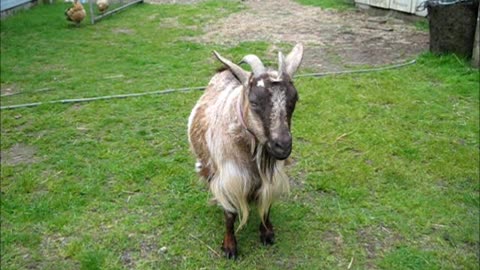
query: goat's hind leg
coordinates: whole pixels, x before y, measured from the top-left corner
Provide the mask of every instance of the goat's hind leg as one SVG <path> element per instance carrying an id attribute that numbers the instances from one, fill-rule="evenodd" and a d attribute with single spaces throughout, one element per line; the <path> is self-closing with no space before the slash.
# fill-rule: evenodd
<path id="1" fill-rule="evenodd" d="M 273 226 L 271 222 L 270 221 L 269 214 L 270 216 L 270 210 L 269 210 L 264 217 L 264 221 L 260 223 L 259 229 L 260 231 L 260 238 L 261 242 L 265 245 L 273 245 L 275 240 L 275 236 Z"/>
<path id="2" fill-rule="evenodd" d="M 237 244 L 236 239 L 234 233 L 234 225 L 237 215 L 236 213 L 232 213 L 227 211 L 224 211 L 226 230 L 222 246 L 222 249 L 225 255 L 228 259 L 236 259 L 237 257 Z"/>

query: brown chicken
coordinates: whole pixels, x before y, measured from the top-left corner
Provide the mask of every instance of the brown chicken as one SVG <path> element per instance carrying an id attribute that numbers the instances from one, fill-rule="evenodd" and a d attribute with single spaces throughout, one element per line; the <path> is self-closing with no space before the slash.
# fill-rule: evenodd
<path id="1" fill-rule="evenodd" d="M 86 16 L 86 13 L 84 8 L 82 4 L 78 1 L 80 0 L 74 0 L 74 2 L 73 6 L 69 8 L 65 11 L 65 15 L 68 21 L 71 21 L 75 23 L 77 27 L 80 23 Z"/>
<path id="2" fill-rule="evenodd" d="M 97 0 L 97 6 L 100 12 L 101 13 L 103 14 L 108 8 L 109 7 L 109 3 L 108 0 Z"/>

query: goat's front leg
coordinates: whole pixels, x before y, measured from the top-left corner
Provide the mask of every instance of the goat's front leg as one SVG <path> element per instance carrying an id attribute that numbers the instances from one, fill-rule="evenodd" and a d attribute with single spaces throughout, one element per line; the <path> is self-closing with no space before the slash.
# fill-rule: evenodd
<path id="1" fill-rule="evenodd" d="M 261 222 L 259 227 L 260 233 L 260 238 L 261 242 L 265 245 L 272 245 L 274 242 L 274 230 L 269 218 L 270 210 L 269 210 L 265 216 L 264 218 L 264 222 Z"/>
<path id="2" fill-rule="evenodd" d="M 226 230 L 222 246 L 222 250 L 223 250 L 226 257 L 230 259 L 236 259 L 237 257 L 237 244 L 236 239 L 234 233 L 234 225 L 237 215 L 236 213 L 231 213 L 227 211 L 224 211 Z"/>

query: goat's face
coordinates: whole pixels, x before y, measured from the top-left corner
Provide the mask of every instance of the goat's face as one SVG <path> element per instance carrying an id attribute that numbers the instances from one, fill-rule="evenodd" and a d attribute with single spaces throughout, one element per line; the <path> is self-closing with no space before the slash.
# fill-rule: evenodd
<path id="1" fill-rule="evenodd" d="M 255 126 L 261 127 L 267 151 L 275 158 L 281 160 L 288 158 L 292 149 L 292 136 L 290 130 L 291 120 L 298 97 L 297 91 L 289 77 L 284 75 L 280 81 L 266 73 L 258 77 L 253 77 L 250 81 L 250 85 L 248 93 L 248 99 L 253 120 L 257 122 Z"/>
<path id="2" fill-rule="evenodd" d="M 251 113 L 249 119 L 253 119 L 253 125 L 252 129 L 260 143 L 265 144 L 268 152 L 277 159 L 281 160 L 285 159 L 290 155 L 292 148 L 292 137 L 290 131 L 291 118 L 298 98 L 297 92 L 291 80 L 300 65 L 303 55 L 303 48 L 302 44 L 297 44 L 285 58 L 280 51 L 278 57 L 278 71 L 268 70 L 256 55 L 251 54 L 244 57 L 241 62 L 249 64 L 252 69 L 251 73 L 244 70 L 239 66 L 221 56 L 216 52 L 214 52 L 215 56 L 228 68 L 242 84 L 246 92 Z"/>

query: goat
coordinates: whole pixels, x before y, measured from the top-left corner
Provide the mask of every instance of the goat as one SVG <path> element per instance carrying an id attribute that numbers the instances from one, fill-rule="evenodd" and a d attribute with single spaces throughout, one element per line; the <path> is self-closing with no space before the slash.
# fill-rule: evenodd
<path id="1" fill-rule="evenodd" d="M 289 191 L 289 181 L 284 169 L 285 161 L 292 151 L 291 120 L 298 97 L 297 91 L 292 82 L 293 76 L 300 65 L 303 55 L 303 45 L 298 43 L 286 57 L 279 51 L 279 70 L 267 69 L 256 55 L 251 54 L 244 57 L 240 63 L 250 64 L 252 72 L 247 71 L 214 51 L 215 57 L 224 65 L 224 69 L 217 72 L 210 81 L 204 93 L 193 108 L 188 121 L 188 137 L 191 148 L 197 159 L 196 170 L 208 183 L 214 201 L 222 207 L 224 211 L 226 230 L 222 246 L 222 250 L 227 258 L 237 258 L 237 252 L 234 224 L 238 214 L 240 222 L 237 231 L 247 222 L 250 202 L 256 202 L 261 220 L 260 229 L 260 240 L 266 246 L 274 243 L 274 229 L 269 217 L 272 203 L 279 195 Z"/>

